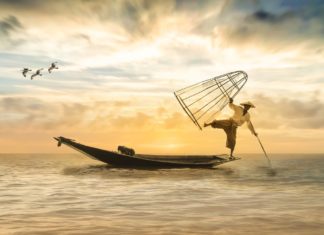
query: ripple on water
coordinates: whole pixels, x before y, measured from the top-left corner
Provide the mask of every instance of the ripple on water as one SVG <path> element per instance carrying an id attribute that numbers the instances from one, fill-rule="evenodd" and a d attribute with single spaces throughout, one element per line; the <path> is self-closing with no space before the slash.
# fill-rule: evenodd
<path id="1" fill-rule="evenodd" d="M 279 156 L 273 159 L 276 174 L 271 174 L 261 158 L 249 158 L 213 169 L 166 169 L 154 170 L 114 168 L 88 159 L 69 155 L 65 156 L 23 155 L 22 156 L 0 157 L 1 176 L 0 181 L 0 234 L 200 234 L 259 234 L 262 228 L 262 234 L 324 234 L 324 220 L 322 216 L 324 209 L 324 182 L 324 162 L 322 157 L 298 158 Z"/>

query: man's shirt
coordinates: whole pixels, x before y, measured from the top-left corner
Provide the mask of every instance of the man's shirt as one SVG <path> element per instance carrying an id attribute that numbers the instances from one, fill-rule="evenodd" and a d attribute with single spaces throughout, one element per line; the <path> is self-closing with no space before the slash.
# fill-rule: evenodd
<path id="1" fill-rule="evenodd" d="M 229 103 L 229 106 L 234 112 L 233 116 L 230 118 L 234 121 L 237 126 L 241 126 L 242 125 L 246 122 L 248 127 L 252 134 L 254 134 L 256 133 L 250 120 L 250 115 L 248 112 L 244 115 L 243 116 L 243 111 L 244 109 L 240 106 L 236 105 L 232 103 Z"/>

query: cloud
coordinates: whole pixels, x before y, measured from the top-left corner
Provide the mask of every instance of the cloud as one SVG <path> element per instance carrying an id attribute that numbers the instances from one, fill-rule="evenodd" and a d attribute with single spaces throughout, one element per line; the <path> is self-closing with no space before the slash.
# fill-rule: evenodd
<path id="1" fill-rule="evenodd" d="M 84 0 L 77 0 L 66 3 L 66 1 L 57 1 L 44 4 L 38 2 L 27 4 L 29 6 L 32 4 L 36 5 L 40 8 L 47 10 L 53 9 L 53 13 L 67 14 L 74 18 L 80 18 L 80 16 L 89 20 L 96 18 L 104 23 L 110 22 L 117 24 L 131 36 L 138 37 L 147 36 L 158 30 L 159 20 L 164 16 L 168 15 L 172 11 L 174 4 L 172 0 L 157 0 L 153 1 L 147 0 L 124 0 L 114 1 L 94 0 L 90 1 Z M 67 11 L 66 5 L 70 6 Z M 74 9 L 71 13 L 70 9 Z"/>
<path id="2" fill-rule="evenodd" d="M 12 15 L 10 15 L 0 20 L 0 47 L 4 47 L 13 46 L 17 45 L 23 41 L 19 40 L 18 40 L 13 37 L 13 34 L 16 32 L 23 30 L 24 27 L 16 17 Z"/>
<path id="3" fill-rule="evenodd" d="M 158 134 L 167 130 L 178 132 L 196 129 L 172 95 L 173 91 L 219 74 L 238 69 L 246 70 L 250 76 L 248 93 L 262 90 L 267 96 L 253 96 L 258 108 L 252 112 L 257 128 L 273 129 L 277 131 L 308 128 L 314 131 L 323 127 L 323 102 L 310 95 L 312 90 L 319 89 L 323 81 L 322 75 L 323 35 L 323 1 L 284 1 L 248 0 L 200 1 L 168 0 L 164 1 L 130 0 L 106 1 L 102 0 L 48 1 L 33 0 L 19 1 L 0 0 L 0 30 L 0 61 L 2 85 L 0 89 L 0 128 L 25 131 L 51 131 L 55 130 L 107 132 L 113 131 L 117 133 L 142 129 L 148 132 L 153 129 Z M 24 79 L 19 71 L 23 67 L 47 67 L 51 61 L 59 61 L 60 70 L 33 81 Z M 299 90 L 309 94 L 301 98 L 295 95 Z"/>
<path id="4" fill-rule="evenodd" d="M 278 99 L 261 95 L 256 95 L 253 99 L 257 105 L 256 114 L 254 119 L 256 124 L 256 126 L 273 129 L 279 128 L 283 128 L 290 129 L 288 128 L 305 129 L 313 129 L 324 128 L 324 102 L 321 101 L 314 97 L 312 99 L 306 100 L 287 98 L 280 98 Z"/>
<path id="5" fill-rule="evenodd" d="M 132 128 L 136 127 L 138 130 L 146 126 L 146 127 L 151 125 L 152 124 L 153 116 L 140 112 L 138 112 L 129 116 L 120 115 L 113 117 L 106 117 L 107 122 L 109 122 L 111 126 L 112 126 L 118 129 L 123 128 Z"/>
<path id="6" fill-rule="evenodd" d="M 13 31 L 17 31 L 15 30 L 23 28 L 21 24 L 18 19 L 14 16 L 9 16 L 0 21 L 0 30 L 2 34 L 9 36 L 12 30 Z"/>
<path id="7" fill-rule="evenodd" d="M 181 129 L 187 128 L 185 124 L 190 124 L 189 120 L 183 113 L 175 112 L 165 108 L 165 106 L 146 112 L 135 107 L 138 105 L 134 100 L 116 100 L 106 101 L 78 102 L 62 102 L 44 101 L 38 98 L 24 97 L 7 97 L 0 98 L 0 111 L 3 115 L 0 119 L 0 129 L 10 128 L 36 131 L 65 130 L 76 131 L 80 129 L 89 129 L 101 132 L 107 130 L 122 130 L 126 129 L 137 130 L 143 128 L 147 130 L 154 129 Z"/>
<path id="8" fill-rule="evenodd" d="M 35 54 L 49 54 L 53 57 L 62 57 L 66 60 L 74 61 L 85 66 L 93 67 L 94 61 L 102 65 L 158 59 L 190 66 L 204 65 L 211 66 L 214 61 L 220 61 L 229 56 L 223 53 L 225 49 L 234 48 L 238 49 L 237 58 L 242 58 L 244 51 L 259 50 L 263 52 L 274 51 L 283 52 L 289 50 L 297 51 L 302 55 L 305 50 L 310 50 L 317 55 L 315 60 L 322 55 L 323 47 L 323 14 L 320 14 L 323 4 L 316 6 L 312 3 L 290 7 L 282 7 L 279 0 L 276 4 L 253 0 L 247 1 L 193 1 L 171 0 L 163 1 L 135 0 L 105 1 L 100 0 L 88 1 L 78 0 L 74 1 L 16 1 L 0 1 L 1 12 L 8 14 L 14 10 L 24 24 L 25 33 L 19 36 L 26 41 L 23 48 L 17 48 Z M 194 44 L 200 40 L 202 45 Z M 52 50 L 59 47 L 61 50 Z M 179 61 L 178 56 L 184 61 Z"/>
<path id="9" fill-rule="evenodd" d="M 154 38 L 159 36 L 172 28 L 179 28 L 178 24 L 182 24 L 186 22 L 190 24 L 194 19 L 198 19 L 204 16 L 208 12 L 213 11 L 221 5 L 222 1 L 215 2 L 211 0 L 201 1 L 162 0 L 123 0 L 115 1 L 95 0 L 89 1 L 85 0 L 65 1 L 50 1 L 28 0 L 11 1 L 1 0 L 0 5 L 6 13 L 14 10 L 18 13 L 23 12 L 31 17 L 26 21 L 39 18 L 46 20 L 42 15 L 45 14 L 57 22 L 62 20 L 66 21 L 67 19 L 85 24 L 100 23 L 105 29 L 110 28 L 109 32 L 113 28 L 120 34 L 125 34 L 130 41 L 146 38 Z M 180 22 L 181 18 L 184 21 Z M 85 34 L 83 31 L 81 34 Z"/>
<path id="10" fill-rule="evenodd" d="M 182 113 L 177 112 L 173 112 L 171 115 L 164 120 L 163 126 L 168 129 L 182 129 L 189 124 L 190 124 L 189 118 L 188 118 Z"/>
<path id="11" fill-rule="evenodd" d="M 15 7 L 28 8 L 33 8 L 40 4 L 44 2 L 45 1 L 39 0 L 17 0 L 13 1 L 9 0 L 0 0 L 0 4 L 6 6 L 11 6 L 17 8 Z"/>
<path id="12" fill-rule="evenodd" d="M 81 44 L 83 40 L 85 42 L 89 45 L 93 44 L 92 43 L 91 36 L 84 33 L 78 33 L 74 35 L 74 38 L 81 41 L 80 42 Z"/>
<path id="13" fill-rule="evenodd" d="M 257 21 L 270 23 L 274 24 L 275 23 L 280 23 L 285 20 L 288 19 L 293 16 L 290 12 L 280 15 L 276 15 L 266 11 L 262 10 L 259 10 L 257 11 L 247 17 L 253 21 Z"/>
<path id="14" fill-rule="evenodd" d="M 318 8 L 324 13 L 324 5 L 316 6 L 310 4 L 310 6 L 305 6 L 302 8 L 294 9 L 290 9 L 280 13 L 267 11 L 262 9 L 243 15 L 234 18 L 234 19 L 219 27 L 218 35 L 221 40 L 223 46 L 237 46 L 251 48 L 255 47 L 271 51 L 276 50 L 299 49 L 307 49 L 318 50 L 318 45 L 323 44 L 324 40 L 323 34 L 324 32 L 324 26 L 323 24 L 324 18 L 323 14 L 317 14 Z"/>
<path id="15" fill-rule="evenodd" d="M 37 128 L 42 130 L 47 129 L 53 129 L 63 127 L 70 127 L 68 128 L 79 126 L 83 119 L 85 112 L 90 110 L 91 107 L 78 103 L 66 104 L 62 103 L 58 104 L 49 102 L 45 102 L 41 100 L 36 98 L 24 97 L 5 97 L 0 99 L 0 112 L 4 114 L 0 121 L 0 126 L 5 129 L 9 123 L 12 128 L 14 126 L 18 128 L 24 127 L 22 128 L 26 129 L 33 128 Z"/>

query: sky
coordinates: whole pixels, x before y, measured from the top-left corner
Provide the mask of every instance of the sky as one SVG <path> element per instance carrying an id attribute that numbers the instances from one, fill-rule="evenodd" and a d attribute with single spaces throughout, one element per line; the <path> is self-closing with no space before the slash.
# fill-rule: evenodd
<path id="1" fill-rule="evenodd" d="M 220 154 L 229 152 L 225 147 L 225 135 L 222 130 L 210 129 L 199 130 L 184 113 L 174 96 L 174 91 L 221 74 L 239 70 L 245 71 L 249 77 L 247 83 L 233 102 L 238 103 L 249 100 L 257 107 L 250 111 L 251 118 L 262 142 L 269 153 L 324 153 L 324 123 L 324 1 L 320 0 L 156 0 L 77 0 L 71 1 L 55 0 L 0 0 L 0 152 L 13 153 L 62 153 L 71 151 L 67 147 L 57 148 L 52 136 L 61 136 L 72 138 L 82 143 L 106 149 L 116 149 L 118 145 L 126 145 L 141 153 L 172 154 Z M 256 139 L 244 125 L 238 129 L 236 154 L 258 153 L 262 151 Z M 21 71 L 25 66 L 34 70 L 44 67 L 43 76 L 31 80 L 22 76 Z M 55 60 L 60 68 L 49 75 L 47 69 Z"/>

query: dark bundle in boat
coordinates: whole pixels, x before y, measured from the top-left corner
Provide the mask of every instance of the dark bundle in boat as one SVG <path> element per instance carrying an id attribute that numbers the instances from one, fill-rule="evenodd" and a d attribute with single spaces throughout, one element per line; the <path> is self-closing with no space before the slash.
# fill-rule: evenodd
<path id="1" fill-rule="evenodd" d="M 134 149 L 123 146 L 118 146 L 118 152 L 119 152 L 126 155 L 133 156 L 135 155 L 135 153 Z"/>

